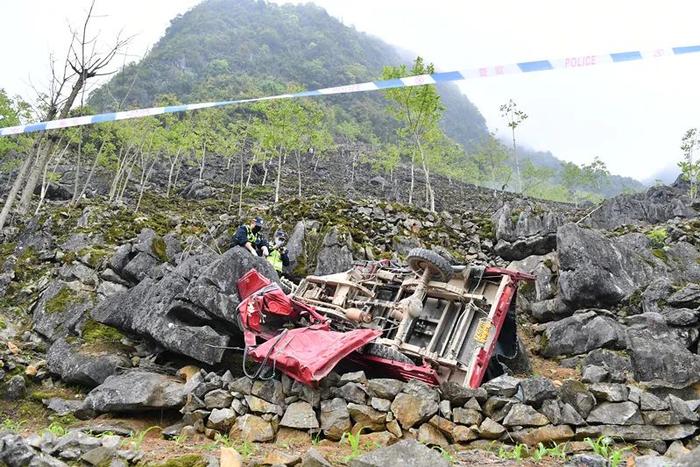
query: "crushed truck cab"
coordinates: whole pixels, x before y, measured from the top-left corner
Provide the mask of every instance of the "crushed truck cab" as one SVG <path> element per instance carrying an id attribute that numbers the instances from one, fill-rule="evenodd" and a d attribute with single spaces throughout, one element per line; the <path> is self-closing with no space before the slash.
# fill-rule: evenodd
<path id="1" fill-rule="evenodd" d="M 454 266 L 433 251 L 416 248 L 407 257 L 408 267 L 397 267 L 386 261 L 358 263 L 350 271 L 322 276 L 307 276 L 289 296 L 275 284 L 252 269 L 238 281 L 238 290 L 242 301 L 236 311 L 238 324 L 243 332 L 248 356 L 260 363 L 274 368 L 305 384 L 315 385 L 339 364 L 362 368 L 367 372 L 406 380 L 418 379 L 434 385 L 449 381 L 474 388 L 480 385 L 489 372 L 492 377 L 504 372 L 499 358 L 513 359 L 519 350 L 515 326 L 515 301 L 519 281 L 535 279 L 530 275 L 502 268 Z"/>

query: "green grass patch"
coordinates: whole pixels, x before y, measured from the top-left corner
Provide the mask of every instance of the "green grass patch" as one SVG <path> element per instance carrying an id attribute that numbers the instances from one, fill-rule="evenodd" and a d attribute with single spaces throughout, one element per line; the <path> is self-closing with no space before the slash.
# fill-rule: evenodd
<path id="1" fill-rule="evenodd" d="M 102 343 L 119 343 L 124 336 L 122 333 L 115 328 L 98 322 L 91 319 L 89 319 L 83 327 L 82 336 L 84 340 L 87 344 Z"/>
<path id="2" fill-rule="evenodd" d="M 661 260 L 665 263 L 667 263 L 669 258 L 666 252 L 663 248 L 653 248 L 651 252 L 652 252 L 653 255 Z"/>
<path id="3" fill-rule="evenodd" d="M 208 463 L 201 455 L 191 454 L 173 458 L 159 464 L 153 463 L 144 464 L 150 467 L 206 467 Z"/>
<path id="4" fill-rule="evenodd" d="M 50 299 L 46 301 L 44 308 L 48 313 L 58 313 L 63 312 L 69 308 L 70 306 L 81 302 L 80 298 L 76 292 L 69 288 L 64 287 Z"/>

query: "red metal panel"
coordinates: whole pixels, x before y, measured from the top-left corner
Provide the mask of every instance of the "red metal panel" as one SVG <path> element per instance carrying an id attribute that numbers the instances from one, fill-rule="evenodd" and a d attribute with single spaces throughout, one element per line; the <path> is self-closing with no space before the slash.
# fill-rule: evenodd
<path id="1" fill-rule="evenodd" d="M 421 366 L 404 363 L 375 356 L 357 353 L 351 353 L 347 359 L 375 372 L 380 373 L 386 377 L 407 381 L 414 379 L 422 381 L 432 385 L 439 385 L 438 375 L 436 371 L 427 364 Z"/>
<path id="2" fill-rule="evenodd" d="M 493 317 L 491 321 L 492 325 L 495 329 L 493 336 L 490 341 L 489 345 L 478 350 L 477 354 L 468 384 L 469 388 L 478 388 L 482 381 L 495 347 L 512 300 L 515 294 L 517 281 L 508 276 L 507 282 L 500 297 Z"/>
<path id="3" fill-rule="evenodd" d="M 254 269 L 252 269 L 245 273 L 237 282 L 238 294 L 240 300 L 243 300 L 255 292 L 272 283 L 269 279 L 263 276 Z"/>
<path id="4" fill-rule="evenodd" d="M 333 369 L 341 360 L 379 336 L 381 332 L 376 330 L 368 329 L 359 329 L 343 333 L 332 331 L 322 324 L 307 327 L 288 330 L 279 335 L 268 340 L 253 350 L 249 351 L 249 356 L 259 362 L 266 360 L 276 368 L 291 377 L 307 385 L 315 385 Z"/>

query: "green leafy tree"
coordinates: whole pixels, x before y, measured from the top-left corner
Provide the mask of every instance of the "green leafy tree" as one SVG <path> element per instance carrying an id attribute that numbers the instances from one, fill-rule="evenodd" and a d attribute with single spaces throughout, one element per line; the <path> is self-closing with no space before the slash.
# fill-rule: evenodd
<path id="1" fill-rule="evenodd" d="M 290 151 L 302 151 L 302 140 L 299 130 L 307 125 L 307 117 L 304 107 L 297 100 L 289 99 L 283 99 L 274 101 L 263 102 L 256 105 L 256 110 L 263 113 L 266 122 L 257 128 L 257 135 L 260 139 L 261 147 L 265 153 L 277 153 L 277 176 L 275 186 L 275 203 L 279 202 L 282 166 L 283 160 Z M 289 92 L 293 92 L 297 89 L 291 88 Z"/>
<path id="2" fill-rule="evenodd" d="M 696 198 L 698 189 L 698 182 L 700 178 L 700 161 L 694 159 L 695 151 L 700 145 L 700 141 L 698 137 L 698 132 L 695 127 L 686 131 L 681 141 L 681 148 L 683 155 L 683 160 L 678 163 L 683 179 L 689 183 L 689 195 L 691 199 Z"/>
<path id="3" fill-rule="evenodd" d="M 494 134 L 490 133 L 489 137 L 484 140 L 470 156 L 468 161 L 470 168 L 467 179 L 479 185 L 487 186 L 495 190 L 504 190 L 511 178 L 512 170 L 508 163 L 509 156 L 505 147 L 496 139 Z"/>
<path id="4" fill-rule="evenodd" d="M 513 158 L 516 171 L 516 184 L 518 192 L 522 192 L 522 181 L 516 143 L 516 128 L 520 126 L 528 117 L 526 113 L 519 109 L 516 103 L 511 98 L 509 101 L 499 107 L 502 116 L 505 120 L 512 133 L 513 154 Z"/>
<path id="5" fill-rule="evenodd" d="M 8 97 L 4 89 L 0 88 L 0 128 L 20 125 L 22 122 L 27 121 L 31 118 L 31 107 L 19 97 L 13 99 Z M 18 135 L 9 137 L 0 137 L 0 158 L 3 158 L 10 151 L 24 152 L 29 150 L 33 141 L 32 137 L 25 135 Z M 5 167 L 6 170 L 12 167 Z"/>
<path id="6" fill-rule="evenodd" d="M 592 162 L 581 166 L 582 174 L 584 180 L 588 188 L 595 193 L 602 196 L 602 190 L 609 179 L 610 173 L 605 163 L 600 160 L 598 156 L 595 156 Z"/>
<path id="7" fill-rule="evenodd" d="M 585 184 L 585 177 L 581 168 L 576 164 L 569 162 L 565 162 L 563 166 L 562 177 L 562 181 L 569 194 L 570 199 L 577 205 L 580 200 L 579 189 L 584 182 Z"/>
<path id="8" fill-rule="evenodd" d="M 410 143 L 411 150 L 411 182 L 408 203 L 412 204 L 414 184 L 415 186 L 414 168 L 415 160 L 417 155 L 422 166 L 426 183 L 426 201 L 432 211 L 435 210 L 434 194 L 430 182 L 430 175 L 428 159 L 423 147 L 426 135 L 436 130 L 444 108 L 440 101 L 440 97 L 434 86 L 424 85 L 386 90 L 385 95 L 392 104 L 389 109 L 392 116 L 400 122 L 398 136 Z M 404 64 L 398 67 L 386 66 L 383 71 L 382 79 L 393 79 L 434 73 L 434 64 L 425 64 L 421 57 L 417 57 L 410 71 Z"/>
<path id="9" fill-rule="evenodd" d="M 544 189 L 548 181 L 555 173 L 554 169 L 542 166 L 538 166 L 529 159 L 525 161 L 523 169 L 523 181 L 522 188 L 524 193 L 530 196 L 542 197 Z"/>
<path id="10" fill-rule="evenodd" d="M 221 127 L 222 121 L 222 111 L 219 109 L 205 109 L 196 112 L 192 117 L 192 131 L 196 137 L 197 141 L 197 149 L 201 149 L 201 152 L 195 152 L 196 157 L 199 161 L 200 168 L 199 173 L 199 179 L 202 180 L 205 167 L 207 152 L 209 150 L 218 148 L 221 144 L 220 140 L 223 128 Z"/>

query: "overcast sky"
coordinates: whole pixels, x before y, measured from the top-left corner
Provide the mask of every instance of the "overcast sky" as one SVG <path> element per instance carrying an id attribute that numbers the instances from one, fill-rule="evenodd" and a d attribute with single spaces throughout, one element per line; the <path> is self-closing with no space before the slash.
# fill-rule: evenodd
<path id="1" fill-rule="evenodd" d="M 459 2 L 452 0 L 413 1 L 405 0 L 313 0 L 343 22 L 428 58 L 441 70 L 447 70 L 598 53 L 700 44 L 700 2 L 691 1 L 573 0 L 500 0 Z M 461 82 L 460 87 L 485 115 L 490 128 L 502 134 L 505 127 L 497 107 L 512 97 L 530 117 L 518 130 L 518 140 L 538 150 L 550 150 L 561 159 L 583 163 L 598 155 L 614 173 L 645 179 L 680 160 L 679 142 L 684 130 L 699 125 L 700 87 L 697 83 L 700 72 L 700 53 L 682 57 L 565 71 L 553 71 Z M 12 94 L 31 95 L 30 80 L 42 86 L 49 50 L 60 51 L 68 36 L 66 24 L 79 21 L 88 1 L 25 0 L 5 3 L 0 36 L 4 58 L 0 73 L 0 86 Z M 98 0 L 96 11 L 106 16 L 97 23 L 105 34 L 112 34 L 123 28 L 126 34 L 136 34 L 128 52 L 138 58 L 162 35 L 172 17 L 194 6 L 198 0 Z"/>

